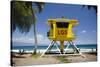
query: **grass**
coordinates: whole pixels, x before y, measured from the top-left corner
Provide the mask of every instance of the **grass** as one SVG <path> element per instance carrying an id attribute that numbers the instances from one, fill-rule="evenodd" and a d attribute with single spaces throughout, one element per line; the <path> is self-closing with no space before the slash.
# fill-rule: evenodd
<path id="1" fill-rule="evenodd" d="M 70 63 L 67 58 L 66 56 L 58 56 L 56 57 L 57 59 L 58 60 L 62 63 Z"/>
<path id="2" fill-rule="evenodd" d="M 55 56 L 57 57 L 54 57 L 62 63 L 70 63 L 66 56 Z M 32 54 L 32 57 L 35 59 L 37 59 L 42 55 L 39 53 L 35 54 Z"/>
<path id="3" fill-rule="evenodd" d="M 35 59 L 39 58 L 41 54 L 39 53 L 35 54 L 32 54 L 32 57 Z"/>

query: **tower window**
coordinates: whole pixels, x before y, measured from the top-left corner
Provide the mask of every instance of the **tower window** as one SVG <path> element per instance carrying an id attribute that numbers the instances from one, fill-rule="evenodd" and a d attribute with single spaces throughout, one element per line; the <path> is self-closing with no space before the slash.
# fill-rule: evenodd
<path id="1" fill-rule="evenodd" d="M 57 28 L 68 28 L 69 23 L 65 22 L 56 22 Z"/>

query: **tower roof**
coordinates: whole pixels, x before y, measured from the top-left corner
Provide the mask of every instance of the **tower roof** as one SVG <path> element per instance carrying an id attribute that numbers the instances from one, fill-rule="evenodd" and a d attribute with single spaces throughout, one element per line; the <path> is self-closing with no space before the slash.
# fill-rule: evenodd
<path id="1" fill-rule="evenodd" d="M 69 19 L 63 18 L 59 18 L 57 19 L 48 19 L 48 24 L 55 23 L 64 22 L 69 23 L 73 25 L 77 25 L 78 23 L 78 21 L 74 19 Z"/>

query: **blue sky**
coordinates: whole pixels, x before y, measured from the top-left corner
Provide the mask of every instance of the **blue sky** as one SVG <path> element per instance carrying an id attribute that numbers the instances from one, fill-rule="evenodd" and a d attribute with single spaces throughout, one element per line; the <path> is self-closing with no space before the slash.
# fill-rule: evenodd
<path id="1" fill-rule="evenodd" d="M 59 18 L 62 16 L 64 16 L 66 18 L 70 19 L 74 19 L 78 20 L 79 25 L 75 27 L 73 28 L 75 29 L 73 29 L 76 36 L 76 38 L 75 42 L 78 44 L 96 44 L 97 42 L 97 19 L 96 14 L 94 9 L 92 7 L 89 11 L 87 7 L 84 7 L 83 9 L 82 5 L 65 4 L 58 4 L 50 3 L 46 3 L 44 8 L 42 12 L 40 13 L 35 14 L 37 15 L 37 23 L 36 28 L 37 32 L 38 44 L 44 44 L 48 45 L 50 42 L 50 40 L 48 40 L 47 35 L 48 34 L 46 34 L 49 29 L 49 27 L 47 25 L 47 19 L 56 18 L 54 19 Z M 26 34 L 24 34 L 20 33 L 17 29 L 13 34 L 13 42 L 19 42 L 30 43 L 34 43 L 33 26 L 30 30 L 30 32 Z"/>

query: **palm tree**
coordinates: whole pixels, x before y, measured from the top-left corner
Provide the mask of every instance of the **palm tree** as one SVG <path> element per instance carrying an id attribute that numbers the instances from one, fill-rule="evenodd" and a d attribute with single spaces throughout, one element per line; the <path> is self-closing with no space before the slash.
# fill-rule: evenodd
<path id="1" fill-rule="evenodd" d="M 31 26 L 33 25 L 34 29 L 34 35 L 35 45 L 34 54 L 36 54 L 37 48 L 37 42 L 36 27 L 36 13 L 39 12 L 40 13 L 42 11 L 44 4 L 43 2 L 37 2 L 31 3 L 33 2 L 29 2 L 25 1 L 27 2 L 23 1 L 11 1 L 11 33 L 12 33 L 17 29 L 22 33 L 26 33 L 30 31 Z M 35 7 L 32 6 L 35 5 Z"/>
<path id="2" fill-rule="evenodd" d="M 94 9 L 97 14 L 97 6 L 96 5 L 83 5 L 83 7 L 88 6 L 86 7 L 90 10 L 92 7 Z"/>

